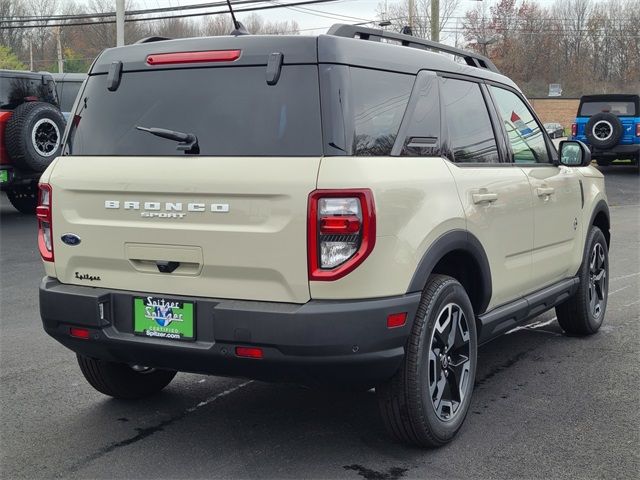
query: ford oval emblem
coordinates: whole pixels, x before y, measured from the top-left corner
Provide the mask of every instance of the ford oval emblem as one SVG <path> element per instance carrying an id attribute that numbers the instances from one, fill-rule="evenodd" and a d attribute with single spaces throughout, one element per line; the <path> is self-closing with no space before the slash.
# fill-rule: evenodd
<path id="1" fill-rule="evenodd" d="M 76 235 L 71 233 L 67 233 L 62 236 L 61 239 L 64 243 L 71 246 L 75 246 L 81 243 L 81 241 L 80 237 Z"/>

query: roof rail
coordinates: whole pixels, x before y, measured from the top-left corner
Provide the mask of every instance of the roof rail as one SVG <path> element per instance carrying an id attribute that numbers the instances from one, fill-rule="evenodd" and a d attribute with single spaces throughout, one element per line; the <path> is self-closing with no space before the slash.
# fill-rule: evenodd
<path id="1" fill-rule="evenodd" d="M 460 49 L 436 42 L 408 35 L 378 29 L 363 27 L 358 25 L 334 24 L 326 34 L 342 37 L 355 38 L 380 42 L 383 39 L 393 40 L 407 47 L 425 50 L 432 50 L 446 53 L 463 58 L 467 65 L 474 67 L 487 69 L 496 73 L 501 73 L 490 59 L 482 55 L 466 50 Z"/>

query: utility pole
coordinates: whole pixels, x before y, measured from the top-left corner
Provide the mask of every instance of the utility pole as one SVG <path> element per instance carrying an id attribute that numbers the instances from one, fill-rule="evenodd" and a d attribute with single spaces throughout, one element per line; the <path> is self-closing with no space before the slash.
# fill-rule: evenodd
<path id="1" fill-rule="evenodd" d="M 414 28 L 414 18 L 415 0 L 409 0 L 408 3 L 409 12 L 408 13 L 408 24 L 410 31 L 410 35 L 413 35 L 415 31 Z"/>
<path id="2" fill-rule="evenodd" d="M 440 31 L 439 26 L 439 0 L 431 0 L 431 40 L 439 43 L 439 35 Z"/>
<path id="3" fill-rule="evenodd" d="M 32 37 L 33 36 L 29 35 L 29 45 L 30 65 L 30 71 L 34 71 L 33 51 L 33 46 Z"/>
<path id="4" fill-rule="evenodd" d="M 125 43 L 124 33 L 125 7 L 125 0 L 116 0 L 116 46 L 123 46 Z"/>
<path id="5" fill-rule="evenodd" d="M 58 73 L 64 73 L 64 65 L 62 52 L 61 41 L 61 28 L 59 25 L 56 29 L 56 35 L 57 51 L 58 69 Z"/>

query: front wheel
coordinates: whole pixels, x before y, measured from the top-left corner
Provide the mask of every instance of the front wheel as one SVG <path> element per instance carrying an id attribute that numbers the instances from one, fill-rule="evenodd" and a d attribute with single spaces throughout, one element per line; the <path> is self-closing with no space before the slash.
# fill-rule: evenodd
<path id="1" fill-rule="evenodd" d="M 578 275 L 580 283 L 577 292 L 563 303 L 556 307 L 556 314 L 559 324 L 565 332 L 576 335 L 590 335 L 596 333 L 602 324 L 607 306 L 608 294 L 609 265 L 608 258 L 608 246 L 604 235 L 598 227 L 592 226 L 588 234 L 582 263 Z"/>
<path id="2" fill-rule="evenodd" d="M 177 372 L 165 370 L 159 370 L 147 367 L 135 366 L 96 359 L 77 354 L 78 363 L 85 378 L 96 390 L 106 395 L 121 399 L 140 399 L 159 392 L 171 382 Z"/>
<path id="3" fill-rule="evenodd" d="M 407 343 L 405 358 L 400 369 L 390 380 L 376 388 L 380 412 L 389 433 L 402 442 L 424 447 L 440 447 L 453 439 L 465 419 L 470 404 L 475 378 L 477 350 L 477 336 L 473 310 L 467 294 L 461 284 L 453 278 L 443 275 L 432 275 L 425 288 Z"/>

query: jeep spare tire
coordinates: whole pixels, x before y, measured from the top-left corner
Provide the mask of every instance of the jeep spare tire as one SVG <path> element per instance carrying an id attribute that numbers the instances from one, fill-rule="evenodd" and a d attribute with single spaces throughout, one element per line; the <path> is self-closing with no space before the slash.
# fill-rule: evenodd
<path id="1" fill-rule="evenodd" d="M 601 149 L 608 149 L 618 144 L 623 134 L 623 127 L 618 117 L 610 113 L 603 112 L 591 116 L 586 125 L 585 134 L 591 145 Z"/>
<path id="2" fill-rule="evenodd" d="M 17 107 L 7 123 L 5 132 L 6 148 L 9 156 L 16 168 L 23 170 L 31 170 L 37 172 L 43 172 L 53 160 L 60 154 L 62 138 L 65 126 L 65 120 L 59 109 L 50 104 L 42 102 L 28 102 Z"/>

